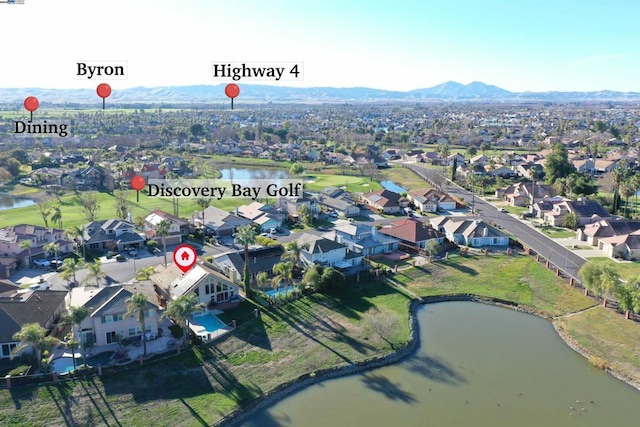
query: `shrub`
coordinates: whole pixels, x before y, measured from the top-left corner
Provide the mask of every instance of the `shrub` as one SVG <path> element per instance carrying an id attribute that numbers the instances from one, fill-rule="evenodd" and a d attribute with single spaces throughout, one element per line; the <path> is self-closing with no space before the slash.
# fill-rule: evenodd
<path id="1" fill-rule="evenodd" d="M 177 325 L 174 324 L 169 327 L 169 329 L 173 338 L 178 339 L 182 338 L 184 334 L 183 328 L 181 326 Z"/>
<path id="2" fill-rule="evenodd" d="M 602 370 L 606 370 L 607 368 L 607 362 L 599 357 L 595 356 L 589 356 L 589 363 L 595 367 Z"/>
<path id="3" fill-rule="evenodd" d="M 122 255 L 117 255 L 116 258 L 117 261 L 124 261 L 127 259 Z"/>

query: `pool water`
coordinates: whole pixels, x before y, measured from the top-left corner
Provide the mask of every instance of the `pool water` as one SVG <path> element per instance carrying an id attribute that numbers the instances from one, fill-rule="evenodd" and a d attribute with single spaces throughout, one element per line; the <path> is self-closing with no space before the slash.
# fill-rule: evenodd
<path id="1" fill-rule="evenodd" d="M 56 372 L 61 374 L 73 371 L 73 361 L 71 357 L 61 357 L 53 360 L 51 363 L 52 369 Z M 115 352 L 110 351 L 101 353 L 86 359 L 87 365 L 94 367 L 101 365 L 105 367 L 111 365 L 111 358 Z M 76 368 L 85 362 L 82 357 L 76 356 Z"/>
<path id="2" fill-rule="evenodd" d="M 214 315 L 210 313 L 200 315 L 192 316 L 190 320 L 189 320 L 192 326 L 201 327 L 204 332 L 210 333 L 226 327 L 226 324 Z"/>
<path id="3" fill-rule="evenodd" d="M 282 287 L 280 288 L 267 290 L 266 289 L 265 294 L 272 298 L 274 298 L 278 296 L 279 295 L 286 295 L 295 291 L 297 291 L 297 287 Z"/>
<path id="4" fill-rule="evenodd" d="M 405 193 L 408 191 L 396 184 L 392 181 L 381 181 L 381 185 L 386 189 L 390 191 L 395 192 L 399 194 Z"/>

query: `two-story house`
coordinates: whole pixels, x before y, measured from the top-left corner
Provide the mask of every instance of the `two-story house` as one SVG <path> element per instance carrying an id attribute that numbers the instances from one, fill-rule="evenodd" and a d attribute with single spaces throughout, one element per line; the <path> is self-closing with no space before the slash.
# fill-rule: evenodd
<path id="1" fill-rule="evenodd" d="M 588 200 L 584 197 L 576 201 L 567 200 L 554 204 L 552 209 L 544 213 L 544 221 L 553 226 L 562 226 L 564 221 L 565 216 L 569 213 L 575 214 L 578 220 L 578 226 L 583 226 L 601 218 L 605 218 L 610 216 L 609 212 L 598 202 L 594 200 Z"/>
<path id="2" fill-rule="evenodd" d="M 117 343 L 122 338 L 131 338 L 140 337 L 143 333 L 135 315 L 127 315 L 129 308 L 129 301 L 135 293 L 119 284 L 105 287 L 77 287 L 70 290 L 67 300 L 67 308 L 72 306 L 88 308 L 89 316 L 78 326 L 74 326 L 81 342 L 85 344 L 91 342 L 99 346 Z M 158 335 L 159 317 L 159 307 L 156 300 L 148 299 L 148 303 L 145 309 L 145 333 Z"/>
<path id="3" fill-rule="evenodd" d="M 471 218 L 438 217 L 430 219 L 432 226 L 440 232 L 444 234 L 449 241 L 459 245 L 474 247 L 499 246 L 507 246 L 509 242 L 509 237 L 503 232 L 479 219 Z"/>
<path id="4" fill-rule="evenodd" d="M 346 245 L 337 242 L 326 238 L 308 233 L 305 233 L 297 240 L 304 248 L 301 253 L 301 259 L 303 263 L 307 265 L 318 264 L 325 266 L 331 266 L 341 269 L 345 269 L 362 264 L 363 254 L 354 252 L 348 249 Z"/>
<path id="5" fill-rule="evenodd" d="M 277 263 L 281 262 L 281 257 L 284 252 L 284 248 L 280 245 L 275 246 L 252 248 L 249 249 L 249 261 L 248 265 L 252 283 L 256 280 L 256 276 L 260 273 L 265 272 L 270 276 L 273 275 L 273 268 Z M 234 252 L 226 253 L 213 258 L 213 264 L 221 270 L 226 275 L 232 278 L 234 282 L 243 282 L 244 260 L 244 250 L 240 250 Z"/>
<path id="6" fill-rule="evenodd" d="M 338 243 L 346 245 L 350 251 L 360 253 L 365 257 L 375 255 L 392 253 L 398 249 L 398 245 L 399 239 L 379 233 L 376 228 L 368 225 L 362 224 L 347 223 L 335 227 L 334 230 L 326 234 L 326 237 Z"/>
<path id="7" fill-rule="evenodd" d="M 393 221 L 389 227 L 383 227 L 378 231 L 382 234 L 396 238 L 400 240 L 400 244 L 410 249 L 425 249 L 427 241 L 434 239 L 440 243 L 444 243 L 444 235 L 432 227 L 430 223 L 420 221 L 414 218 L 405 218 L 395 221 Z"/>
<path id="8" fill-rule="evenodd" d="M 454 210 L 457 206 L 456 200 L 440 190 L 426 188 L 413 191 L 411 191 L 407 194 L 407 198 L 411 201 L 416 208 L 423 212 L 435 212 L 439 210 Z"/>
<path id="9" fill-rule="evenodd" d="M 44 250 L 44 246 L 51 243 L 57 244 L 60 249 L 59 254 L 71 252 L 74 250 L 74 242 L 68 239 L 63 230 L 52 228 L 48 228 L 26 224 L 21 224 L 0 229 L 0 255 L 5 261 L 0 263 L 9 266 L 20 263 L 26 264 L 31 260 L 50 255 Z M 25 241 L 29 242 L 30 248 L 23 248 L 21 243 Z"/>
<path id="10" fill-rule="evenodd" d="M 165 238 L 166 245 L 176 245 L 181 243 L 183 236 L 188 235 L 189 231 L 189 222 L 169 214 L 161 210 L 156 209 L 145 217 L 145 233 L 148 239 L 157 239 L 156 234 L 156 228 L 161 221 L 165 220 L 170 224 L 169 233 Z"/>
<path id="11" fill-rule="evenodd" d="M 223 236 L 231 236 L 235 233 L 237 228 L 244 225 L 249 225 L 251 221 L 236 214 L 232 214 L 219 208 L 213 206 L 209 206 L 203 211 L 194 215 L 193 220 L 193 225 L 200 228 L 204 222 L 208 235 Z"/>
<path id="12" fill-rule="evenodd" d="M 120 250 L 127 248 L 139 248 L 144 243 L 145 239 L 136 233 L 134 224 L 130 222 L 117 219 L 111 219 L 109 220 L 95 221 L 84 225 L 82 242 L 88 248 L 94 250 L 112 250 L 116 248 Z"/>
<path id="13" fill-rule="evenodd" d="M 376 211 L 387 214 L 399 213 L 404 208 L 408 206 L 409 202 L 406 198 L 399 194 L 386 189 L 382 189 L 380 190 L 364 194 L 362 198 L 365 203 Z"/>
<path id="14" fill-rule="evenodd" d="M 282 211 L 273 206 L 264 204 L 256 201 L 248 205 L 239 206 L 236 211 L 236 214 L 243 218 L 247 219 L 256 224 L 264 231 L 268 231 L 272 228 L 279 228 L 282 226 L 285 216 Z"/>

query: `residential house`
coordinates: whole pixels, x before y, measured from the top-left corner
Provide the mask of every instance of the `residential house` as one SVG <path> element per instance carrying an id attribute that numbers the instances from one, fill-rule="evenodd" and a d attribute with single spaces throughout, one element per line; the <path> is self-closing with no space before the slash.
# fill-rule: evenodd
<path id="1" fill-rule="evenodd" d="M 507 201 L 510 206 L 523 206 L 528 205 L 530 206 L 534 203 L 541 201 L 546 198 L 555 196 L 556 193 L 552 186 L 548 185 L 535 184 L 531 183 L 514 183 L 505 188 L 496 191 L 496 197 L 500 197 Z"/>
<path id="2" fill-rule="evenodd" d="M 13 349 L 20 343 L 13 338 L 15 333 L 19 332 L 24 325 L 30 323 L 36 323 L 48 330 L 52 330 L 59 322 L 65 308 L 66 291 L 53 291 L 49 290 L 21 292 L 4 282 L 0 287 L 3 292 L 0 295 L 0 359 L 10 359 Z"/>
<path id="3" fill-rule="evenodd" d="M 160 266 L 156 267 L 156 273 L 151 276 L 151 280 L 154 284 L 157 292 L 163 300 L 170 301 L 192 293 L 196 295 L 199 303 L 203 303 L 212 309 L 224 310 L 236 307 L 240 302 L 240 287 L 236 282 L 241 277 L 226 273 L 220 267 L 205 261 L 199 261 L 192 269 L 184 273 L 173 264 L 166 267 Z"/>
<path id="4" fill-rule="evenodd" d="M 600 247 L 600 240 L 606 238 L 624 236 L 636 232 L 640 230 L 640 220 L 630 220 L 619 217 L 609 217 L 600 219 L 592 223 L 585 225 L 577 231 L 577 238 L 582 241 L 585 241 L 593 246 Z"/>
<path id="5" fill-rule="evenodd" d="M 493 177 L 512 178 L 516 176 L 517 176 L 516 172 L 511 168 L 504 165 L 499 165 L 494 169 L 490 171 L 490 175 L 495 176 Z"/>
<path id="6" fill-rule="evenodd" d="M 510 238 L 503 232 L 479 219 L 470 218 L 439 217 L 431 219 L 432 225 L 439 231 L 444 234 L 448 240 L 459 245 L 474 247 L 497 246 L 507 246 Z"/>
<path id="7" fill-rule="evenodd" d="M 282 197 L 278 196 L 276 199 L 276 207 L 279 208 L 290 216 L 294 216 L 299 214 L 298 210 L 299 210 L 302 205 L 304 205 L 311 210 L 313 210 L 312 205 L 313 205 L 312 194 L 307 192 L 303 192 L 301 196 L 297 197 L 293 196 L 289 197 Z"/>
<path id="8" fill-rule="evenodd" d="M 318 209 L 323 209 L 329 211 L 334 211 L 341 217 L 351 218 L 360 215 L 360 208 L 353 203 L 350 197 L 350 194 L 341 189 L 335 187 L 329 186 L 320 191 L 315 197 L 315 203 Z"/>
<path id="9" fill-rule="evenodd" d="M 301 259 L 303 263 L 307 265 L 318 264 L 325 266 L 331 266 L 337 268 L 348 268 L 362 264 L 363 255 L 360 253 L 355 253 L 349 250 L 347 246 L 321 236 L 305 233 L 297 241 L 306 247 L 301 251 Z"/>
<path id="10" fill-rule="evenodd" d="M 564 218 L 568 213 L 572 213 L 576 215 L 578 220 L 578 226 L 583 226 L 592 222 L 596 219 L 606 218 L 610 216 L 609 212 L 598 202 L 594 200 L 588 200 L 583 198 L 576 201 L 567 200 L 554 205 L 552 210 L 544 214 L 544 221 L 553 226 L 563 226 Z"/>
<path id="11" fill-rule="evenodd" d="M 595 162 L 591 159 L 580 159 L 576 160 L 573 160 L 572 163 L 578 173 L 589 174 L 595 174 L 596 171 L 595 166 Z"/>
<path id="12" fill-rule="evenodd" d="M 599 241 L 599 248 L 605 252 L 610 257 L 621 258 L 633 261 L 640 259 L 640 230 L 628 234 L 617 236 L 602 238 Z"/>
<path id="13" fill-rule="evenodd" d="M 59 244 L 60 250 L 59 254 L 71 252 L 74 250 L 74 242 L 67 238 L 64 231 L 59 229 L 42 227 L 26 224 L 18 224 L 20 225 L 11 226 L 0 229 L 0 264 L 5 266 L 12 270 L 16 268 L 20 263 L 26 264 L 31 260 L 45 257 L 50 255 L 44 250 L 44 246 L 51 243 Z M 22 241 L 28 241 L 32 247 L 26 249 L 21 247 Z"/>
<path id="14" fill-rule="evenodd" d="M 393 221 L 389 227 L 384 227 L 379 230 L 380 233 L 399 239 L 400 248 L 405 247 L 409 249 L 425 249 L 427 241 L 435 239 L 442 244 L 444 240 L 444 235 L 432 227 L 430 223 L 420 221 L 414 218 L 405 218 L 395 221 Z"/>
<path id="15" fill-rule="evenodd" d="M 363 195 L 363 201 L 375 210 L 387 214 L 400 213 L 403 208 L 408 206 L 409 202 L 407 199 L 399 194 L 386 189 L 382 189 L 374 192 L 367 193 Z"/>
<path id="16" fill-rule="evenodd" d="M 281 257 L 284 252 L 284 248 L 280 245 L 275 246 L 254 248 L 249 248 L 249 261 L 248 266 L 251 277 L 251 281 L 255 283 L 256 277 L 259 273 L 266 272 L 269 276 L 273 275 L 273 266 L 281 261 Z M 244 250 L 240 250 L 234 252 L 226 253 L 213 258 L 213 264 L 220 269 L 224 274 L 233 279 L 233 282 L 242 282 L 245 262 Z"/>
<path id="17" fill-rule="evenodd" d="M 266 205 L 257 201 L 247 205 L 239 206 L 237 209 L 236 214 L 243 218 L 247 219 L 260 226 L 263 231 L 268 231 L 272 228 L 280 228 L 283 224 L 285 216 L 282 211 L 271 205 Z"/>
<path id="18" fill-rule="evenodd" d="M 176 245 L 182 243 L 182 237 L 189 234 L 189 222 L 180 218 L 176 217 L 158 209 L 156 209 L 145 217 L 145 233 L 148 239 L 154 239 L 159 240 L 160 238 L 156 236 L 156 228 L 161 221 L 166 220 L 169 224 L 169 234 L 165 238 L 165 243 L 168 245 Z"/>
<path id="19" fill-rule="evenodd" d="M 137 316 L 127 316 L 128 308 L 128 303 L 135 293 L 119 284 L 105 287 L 77 287 L 70 290 L 67 300 L 67 307 L 86 307 L 90 315 L 78 326 L 78 334 L 82 343 L 92 342 L 98 346 L 116 344 L 120 338 L 132 338 L 141 337 L 143 332 L 137 320 Z M 145 333 L 158 335 L 158 330 L 160 313 L 157 300 L 149 298 L 144 312 L 145 322 Z"/>
<path id="20" fill-rule="evenodd" d="M 376 228 L 368 225 L 362 224 L 347 223 L 335 227 L 334 230 L 326 234 L 325 237 L 347 246 L 350 251 L 363 254 L 366 257 L 391 253 L 398 250 L 398 239 L 379 233 Z"/>
<path id="21" fill-rule="evenodd" d="M 238 227 L 245 225 L 249 225 L 251 221 L 213 206 L 209 206 L 202 212 L 196 213 L 192 218 L 193 225 L 197 227 L 201 227 L 204 221 L 207 230 L 207 234 L 212 234 L 216 236 L 232 236 L 236 231 Z"/>
<path id="22" fill-rule="evenodd" d="M 457 202 L 447 194 L 441 191 L 434 189 L 425 188 L 408 192 L 407 197 L 413 204 L 418 209 L 423 212 L 435 212 L 439 210 L 452 210 L 456 209 Z"/>
<path id="23" fill-rule="evenodd" d="M 555 204 L 568 200 L 561 196 L 554 196 L 552 197 L 546 197 L 540 201 L 533 204 L 531 208 L 531 212 L 533 216 L 537 218 L 544 219 L 544 215 L 548 212 L 552 211 Z"/>
<path id="24" fill-rule="evenodd" d="M 87 248 L 94 250 L 122 250 L 126 248 L 137 248 L 141 247 L 145 240 L 143 237 L 136 233 L 134 224 L 130 222 L 117 219 L 112 219 L 108 220 L 96 221 L 84 225 L 83 230 L 83 237 L 82 241 Z"/>

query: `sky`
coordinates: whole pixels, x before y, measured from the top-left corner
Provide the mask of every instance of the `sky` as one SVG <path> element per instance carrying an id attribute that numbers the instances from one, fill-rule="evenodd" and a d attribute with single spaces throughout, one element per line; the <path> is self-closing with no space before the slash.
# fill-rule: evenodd
<path id="1" fill-rule="evenodd" d="M 92 88 L 104 80 L 78 80 L 77 61 L 128 61 L 127 80 L 107 81 L 114 89 L 142 86 L 220 84 L 212 78 L 213 63 L 269 62 L 303 63 L 304 79 L 268 83 L 243 80 L 236 82 L 305 87 L 364 87 L 403 91 L 434 86 L 450 80 L 466 84 L 476 80 L 512 91 L 581 91 L 608 90 L 640 92 L 640 0 L 321 0 L 244 0 L 236 1 L 206 0 L 26 0 L 24 5 L 0 4 L 0 38 L 2 42 L 0 88 Z"/>

